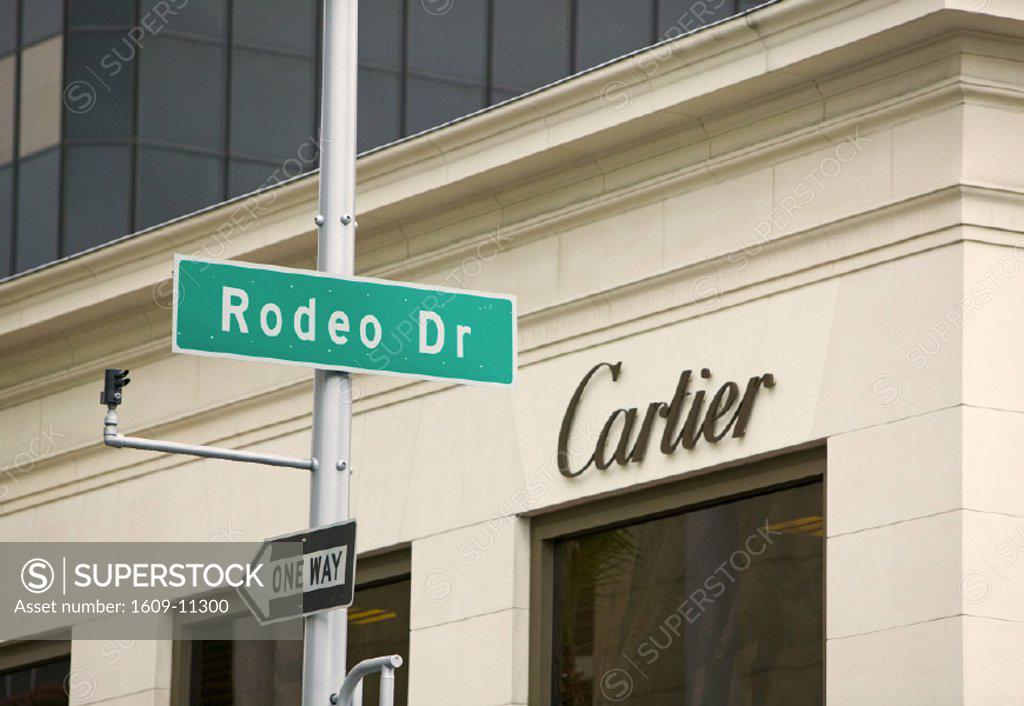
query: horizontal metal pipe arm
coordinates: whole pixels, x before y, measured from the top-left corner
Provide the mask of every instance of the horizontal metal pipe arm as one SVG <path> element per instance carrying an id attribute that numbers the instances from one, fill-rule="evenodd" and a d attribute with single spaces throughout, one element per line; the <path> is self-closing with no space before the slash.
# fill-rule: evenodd
<path id="1" fill-rule="evenodd" d="M 122 436 L 117 429 L 118 422 L 116 412 L 108 410 L 104 422 L 104 444 L 116 448 L 130 448 L 168 453 L 184 454 L 202 457 L 257 463 L 270 466 L 297 468 L 315 471 L 318 466 L 317 459 L 301 459 L 206 446 Z"/>
<path id="2" fill-rule="evenodd" d="M 404 664 L 402 659 L 398 654 L 364 660 L 355 665 L 346 676 L 338 692 L 330 696 L 330 703 L 339 706 L 351 706 L 353 695 L 358 684 L 364 677 L 376 672 L 390 672 Z"/>

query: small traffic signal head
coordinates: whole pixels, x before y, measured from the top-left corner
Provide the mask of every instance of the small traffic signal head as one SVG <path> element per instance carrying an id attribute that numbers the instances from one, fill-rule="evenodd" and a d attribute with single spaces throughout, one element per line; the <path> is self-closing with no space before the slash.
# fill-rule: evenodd
<path id="1" fill-rule="evenodd" d="M 105 376 L 104 389 L 101 395 L 101 404 L 110 407 L 117 407 L 122 401 L 122 388 L 131 382 L 127 376 L 129 371 L 120 369 L 105 369 Z"/>

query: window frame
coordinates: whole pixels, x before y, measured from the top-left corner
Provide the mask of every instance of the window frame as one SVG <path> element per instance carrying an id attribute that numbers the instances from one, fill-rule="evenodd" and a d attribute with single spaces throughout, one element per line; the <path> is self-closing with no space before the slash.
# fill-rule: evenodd
<path id="1" fill-rule="evenodd" d="M 69 674 L 72 669 L 71 665 L 72 655 L 72 643 L 70 639 L 54 639 L 50 640 L 30 640 L 16 641 L 0 645 L 0 673 L 27 669 L 66 659 L 69 663 Z"/>
<path id="2" fill-rule="evenodd" d="M 72 643 L 68 638 L 58 640 L 31 640 L 14 642 L 0 646 L 0 672 L 4 672 L 32 667 L 36 665 L 71 657 L 72 649 Z"/>
<path id="3" fill-rule="evenodd" d="M 528 703 L 538 706 L 553 706 L 555 683 L 553 679 L 554 569 L 554 546 L 556 541 L 666 516 L 674 515 L 708 506 L 815 482 L 822 482 L 822 508 L 827 523 L 827 509 L 825 505 L 826 453 L 824 442 L 765 459 L 709 468 L 685 478 L 648 485 L 636 491 L 533 517 L 531 523 L 529 632 Z M 827 572 L 827 553 L 823 553 L 823 593 Z M 821 646 L 823 663 L 825 646 L 824 641 Z"/>
<path id="4" fill-rule="evenodd" d="M 364 556 L 357 556 L 358 569 L 355 590 L 366 588 L 411 578 L 411 546 L 407 543 Z M 192 699 L 191 669 L 192 665 L 192 642 L 185 640 L 174 640 L 172 646 L 172 656 L 170 692 L 170 705 L 175 706 L 190 706 Z"/>

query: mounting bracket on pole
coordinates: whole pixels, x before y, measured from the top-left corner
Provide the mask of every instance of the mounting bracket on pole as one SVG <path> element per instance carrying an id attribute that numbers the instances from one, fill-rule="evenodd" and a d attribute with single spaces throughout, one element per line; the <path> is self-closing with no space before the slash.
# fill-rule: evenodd
<path id="1" fill-rule="evenodd" d="M 403 660 L 398 654 L 364 660 L 355 665 L 345 678 L 338 692 L 330 695 L 330 703 L 336 706 L 352 706 L 353 696 L 358 686 L 364 677 L 376 672 L 380 672 L 380 706 L 393 706 L 394 700 L 394 670 L 402 666 Z"/>
<path id="2" fill-rule="evenodd" d="M 126 377 L 128 370 L 107 369 L 105 376 L 105 388 L 101 396 L 101 403 L 108 407 L 104 420 L 103 440 L 106 445 L 116 448 L 130 448 L 203 457 L 256 463 L 273 466 L 297 468 L 316 471 L 319 465 L 315 458 L 302 459 L 206 446 L 122 436 L 118 430 L 117 406 L 122 402 L 122 388 L 131 381 Z"/>

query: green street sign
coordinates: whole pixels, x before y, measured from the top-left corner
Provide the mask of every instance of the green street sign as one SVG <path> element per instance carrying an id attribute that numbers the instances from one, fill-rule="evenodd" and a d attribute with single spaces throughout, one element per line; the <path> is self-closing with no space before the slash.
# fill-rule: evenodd
<path id="1" fill-rule="evenodd" d="M 327 369 L 367 372 L 490 385 L 513 386 L 517 368 L 515 297 L 489 294 L 355 277 L 341 277 L 308 270 L 175 256 L 173 307 L 173 351 L 193 354 L 268 361 Z"/>

